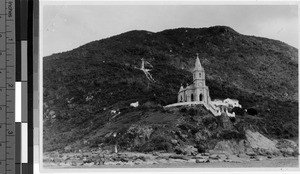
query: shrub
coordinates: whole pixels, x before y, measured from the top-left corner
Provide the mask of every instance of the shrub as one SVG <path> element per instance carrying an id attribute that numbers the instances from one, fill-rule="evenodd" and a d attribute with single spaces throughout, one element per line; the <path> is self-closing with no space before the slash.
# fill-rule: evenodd
<path id="1" fill-rule="evenodd" d="M 112 145 L 116 143 L 116 141 L 117 141 L 115 137 L 111 136 L 108 136 L 110 137 L 105 138 L 104 143 L 107 144 L 108 144 Z"/>
<path id="2" fill-rule="evenodd" d="M 193 109 L 195 108 L 191 108 L 188 110 L 188 114 L 191 116 L 195 116 L 197 114 L 197 110 Z"/>
<path id="3" fill-rule="evenodd" d="M 172 148 L 172 144 L 169 142 L 162 142 L 156 145 L 158 146 L 154 149 L 157 150 L 163 150 L 167 152 L 172 152 L 173 151 Z"/>
<path id="4" fill-rule="evenodd" d="M 226 130 L 224 131 L 219 134 L 219 138 L 227 140 L 234 139 L 235 139 L 239 140 L 244 139 L 246 138 L 245 134 L 241 133 L 237 131 L 234 131 Z"/>
<path id="5" fill-rule="evenodd" d="M 217 123 L 217 118 L 215 117 L 204 117 L 202 120 L 202 121 L 205 126 L 215 123 Z"/>
<path id="6" fill-rule="evenodd" d="M 234 117 L 230 117 L 230 121 L 233 123 L 237 122 L 236 121 L 236 118 Z"/>
<path id="7" fill-rule="evenodd" d="M 181 113 L 186 113 L 187 111 L 188 110 L 184 107 L 180 108 L 180 110 Z"/>
<path id="8" fill-rule="evenodd" d="M 198 108 L 197 111 L 198 113 L 197 114 L 202 116 L 207 114 L 207 111 L 205 110 L 202 109 L 204 108 Z"/>
<path id="9" fill-rule="evenodd" d="M 194 133 L 198 132 L 198 130 L 195 126 L 195 125 L 187 123 L 184 123 L 178 126 L 178 127 L 183 130 L 186 131 L 191 131 L 192 134 L 196 134 Z"/>
<path id="10" fill-rule="evenodd" d="M 205 152 L 208 148 L 207 149 L 207 144 L 204 142 L 202 142 L 200 143 L 194 147 L 197 148 L 199 154 L 200 153 L 205 153 Z"/>
<path id="11" fill-rule="evenodd" d="M 105 141 L 104 138 L 100 137 L 101 138 L 97 138 L 90 142 L 90 148 L 99 147 L 97 146 Z"/>
<path id="12" fill-rule="evenodd" d="M 144 152 L 148 152 L 158 150 L 162 150 L 167 152 L 171 152 L 173 151 L 172 149 L 172 145 L 169 141 L 169 140 L 164 137 L 160 135 L 159 136 L 155 136 L 157 137 L 152 138 L 150 142 L 147 142 L 140 147 L 139 146 L 138 151 Z"/>
<path id="13" fill-rule="evenodd" d="M 247 111 L 248 114 L 251 115 L 257 115 L 258 113 L 258 111 L 256 109 L 252 108 L 248 108 Z"/>
<path id="14" fill-rule="evenodd" d="M 240 116 L 244 116 L 244 110 L 243 109 L 238 107 L 234 107 L 232 110 L 232 112 L 235 112 L 235 114 Z"/>
<path id="15" fill-rule="evenodd" d="M 299 156 L 299 154 L 298 150 L 295 150 L 292 154 L 292 156 L 297 157 Z"/>
<path id="16" fill-rule="evenodd" d="M 126 149 L 126 148 L 131 146 L 132 145 L 131 140 L 132 142 L 132 139 L 128 137 L 124 138 L 122 138 L 118 139 L 118 144 L 123 150 L 123 148 Z"/>

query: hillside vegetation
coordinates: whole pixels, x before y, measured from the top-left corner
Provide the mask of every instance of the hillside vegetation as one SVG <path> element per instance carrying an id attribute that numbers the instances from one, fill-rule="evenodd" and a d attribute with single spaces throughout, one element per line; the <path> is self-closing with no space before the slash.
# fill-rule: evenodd
<path id="1" fill-rule="evenodd" d="M 110 132 L 123 132 L 135 124 L 142 124 L 170 135 L 181 129 L 191 130 L 192 129 L 201 130 L 201 125 L 195 125 L 197 122 L 183 121 L 191 125 L 188 129 L 178 125 L 173 125 L 174 122 L 186 118 L 184 112 L 166 112 L 161 106 L 177 102 L 177 93 L 181 84 L 192 83 L 192 75 L 190 71 L 194 66 L 195 56 L 198 52 L 200 60 L 205 70 L 207 86 L 209 86 L 211 98 L 233 98 L 238 99 L 244 108 L 254 107 L 260 112 L 256 117 L 238 116 L 240 122 L 231 129 L 239 133 L 231 138 L 238 138 L 245 127 L 258 131 L 271 138 L 292 138 L 298 136 L 298 50 L 282 42 L 260 37 L 241 35 L 229 27 L 221 26 L 207 28 L 183 28 L 168 30 L 156 33 L 145 31 L 131 31 L 105 39 L 91 42 L 73 50 L 44 57 L 43 63 L 44 103 L 44 149 L 48 151 L 62 149 L 66 146 L 78 143 L 83 139 L 87 139 L 95 144 L 107 141 L 104 137 Z M 141 58 L 145 59 L 152 64 L 153 68 L 150 72 L 156 82 L 150 82 L 142 71 L 138 69 L 141 65 Z M 150 139 L 145 140 L 143 147 L 135 147 L 135 150 L 143 150 L 147 151 L 146 144 L 156 140 Z M 130 109 L 129 104 L 136 101 L 140 103 L 141 107 Z M 119 110 L 121 114 L 112 119 L 111 110 Z M 187 141 L 194 141 L 195 131 Z M 163 147 L 168 149 L 169 141 Z M 215 119 L 216 127 L 221 126 Z M 218 137 L 220 133 L 212 133 Z M 196 115 L 202 115 L 197 110 Z M 130 137 L 123 135 L 123 139 Z"/>

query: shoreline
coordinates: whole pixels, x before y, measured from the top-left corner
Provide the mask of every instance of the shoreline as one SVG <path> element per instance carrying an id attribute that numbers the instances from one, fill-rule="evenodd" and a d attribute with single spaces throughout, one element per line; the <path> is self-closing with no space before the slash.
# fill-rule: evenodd
<path id="1" fill-rule="evenodd" d="M 43 165 L 45 169 L 58 169 L 67 168 L 71 169 L 80 168 L 292 168 L 296 169 L 299 168 L 299 158 L 291 156 L 290 157 L 276 156 L 272 157 L 262 156 L 237 155 L 211 154 L 210 155 L 204 154 L 199 154 L 195 156 L 179 155 L 172 153 L 149 153 L 123 152 L 116 154 L 107 154 L 102 158 L 97 154 L 84 154 L 72 153 L 64 154 L 55 158 L 49 156 L 44 154 L 44 158 Z"/>

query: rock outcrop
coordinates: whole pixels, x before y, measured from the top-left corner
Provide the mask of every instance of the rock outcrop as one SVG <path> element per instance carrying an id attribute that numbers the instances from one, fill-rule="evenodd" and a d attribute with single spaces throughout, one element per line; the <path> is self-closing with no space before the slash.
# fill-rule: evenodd
<path id="1" fill-rule="evenodd" d="M 278 148 L 276 146 L 276 142 L 269 139 L 258 132 L 254 132 L 250 130 L 246 130 L 246 138 L 249 143 L 250 147 L 254 149 L 257 153 L 262 154 L 271 154 L 278 155 L 280 152 Z"/>
<path id="2" fill-rule="evenodd" d="M 216 151 L 227 154 L 236 154 L 253 153 L 253 151 L 251 147 L 249 142 L 246 140 L 239 140 L 241 141 L 235 140 L 222 140 L 224 141 L 219 141 L 216 145 L 213 150 Z"/>

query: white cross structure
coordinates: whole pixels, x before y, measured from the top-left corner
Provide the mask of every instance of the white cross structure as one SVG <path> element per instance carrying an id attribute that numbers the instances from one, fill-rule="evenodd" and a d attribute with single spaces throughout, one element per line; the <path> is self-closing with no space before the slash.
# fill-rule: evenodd
<path id="1" fill-rule="evenodd" d="M 152 69 L 154 67 L 148 62 L 143 59 L 145 58 L 140 59 L 142 60 L 141 68 L 135 68 L 141 70 L 142 70 L 146 76 L 149 81 L 154 82 L 155 82 L 155 81 L 152 76 L 152 75 L 148 72 L 152 70 L 150 69 L 146 69 L 145 67 L 145 63 L 149 65 L 149 67 L 150 65 Z"/>

